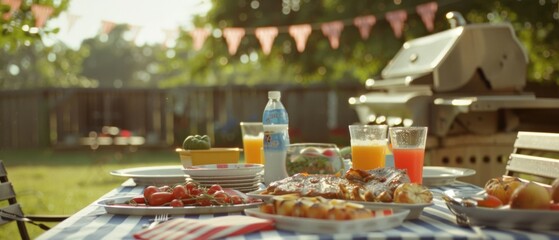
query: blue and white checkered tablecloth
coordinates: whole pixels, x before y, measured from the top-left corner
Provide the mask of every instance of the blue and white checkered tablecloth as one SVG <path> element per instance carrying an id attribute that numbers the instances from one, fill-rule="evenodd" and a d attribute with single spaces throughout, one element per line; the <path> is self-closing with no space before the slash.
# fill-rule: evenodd
<path id="1" fill-rule="evenodd" d="M 461 227 L 456 224 L 455 217 L 448 209 L 441 199 L 435 197 L 435 204 L 425 208 L 419 219 L 405 221 L 401 226 L 388 230 L 376 232 L 362 232 L 349 234 L 321 235 L 305 234 L 280 230 L 263 231 L 235 237 L 229 239 L 355 239 L 559 239 L 559 231 L 535 232 L 507 229 Z M 107 214 L 103 208 L 94 204 L 91 204 L 55 227 L 41 235 L 37 239 L 73 239 L 91 240 L 104 239 L 133 239 L 133 234 L 141 230 L 143 225 L 149 222 L 154 216 L 135 216 Z M 124 185 L 111 191 L 99 199 L 124 195 L 141 194 L 143 190 L 143 186 L 128 186 Z M 450 189 L 475 189 L 479 187 L 472 185 L 458 182 L 452 185 L 430 188 L 434 192 L 440 192 Z M 173 215 L 173 218 L 183 217 L 188 218 L 207 219 L 227 215 L 227 214 Z M 227 213 L 231 215 L 239 215 L 240 213 Z"/>

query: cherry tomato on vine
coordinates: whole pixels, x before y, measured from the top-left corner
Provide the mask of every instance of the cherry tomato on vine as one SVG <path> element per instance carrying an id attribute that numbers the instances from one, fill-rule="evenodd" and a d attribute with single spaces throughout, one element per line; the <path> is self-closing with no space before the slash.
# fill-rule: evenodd
<path id="1" fill-rule="evenodd" d="M 196 183 L 192 182 L 187 182 L 185 185 L 186 189 L 189 191 L 190 191 L 195 188 L 198 188 L 198 185 Z"/>
<path id="2" fill-rule="evenodd" d="M 174 199 L 170 202 L 170 206 L 175 207 L 183 207 L 184 205 L 182 201 L 178 199 Z"/>
<path id="3" fill-rule="evenodd" d="M 148 200 L 148 204 L 154 206 L 160 206 L 170 202 L 173 200 L 173 194 L 170 192 L 155 192 L 157 193 L 153 193 Z"/>
<path id="4" fill-rule="evenodd" d="M 211 199 L 209 196 L 201 194 L 200 196 L 199 194 L 196 200 L 196 205 L 201 206 L 212 206 Z"/>
<path id="5" fill-rule="evenodd" d="M 159 192 L 159 189 L 155 186 L 149 186 L 144 189 L 143 195 L 145 199 L 149 199 L 152 194 L 156 192 Z"/>
<path id="6" fill-rule="evenodd" d="M 219 192 L 215 192 L 213 196 L 214 200 L 219 204 L 226 204 L 230 203 L 230 196 L 226 193 L 223 191 L 217 191 Z"/>
<path id="7" fill-rule="evenodd" d="M 171 190 L 171 187 L 167 185 L 166 185 L 159 187 L 159 190 L 163 192 L 167 192 Z"/>
<path id="8" fill-rule="evenodd" d="M 239 196 L 238 195 L 234 195 L 230 197 L 231 203 L 234 204 L 241 204 L 243 203 L 243 199 Z"/>
<path id="9" fill-rule="evenodd" d="M 133 196 L 132 201 L 135 203 L 139 204 L 143 204 L 145 203 L 145 199 L 143 195 L 139 195 L 134 197 Z"/>
<path id="10" fill-rule="evenodd" d="M 201 194 L 202 192 L 202 190 L 198 188 L 194 188 L 189 190 L 189 194 L 192 196 L 197 196 Z"/>
<path id="11" fill-rule="evenodd" d="M 184 206 L 185 205 L 192 205 L 196 204 L 196 199 L 191 196 L 190 197 L 181 199 Z"/>
<path id="12" fill-rule="evenodd" d="M 217 184 L 213 184 L 207 191 L 207 193 L 211 195 L 219 191 L 222 191 L 223 190 L 221 186 Z"/>
<path id="13" fill-rule="evenodd" d="M 185 186 L 181 185 L 178 185 L 174 187 L 172 191 L 173 197 L 176 199 L 183 199 L 189 197 L 189 195 L 188 191 Z"/>

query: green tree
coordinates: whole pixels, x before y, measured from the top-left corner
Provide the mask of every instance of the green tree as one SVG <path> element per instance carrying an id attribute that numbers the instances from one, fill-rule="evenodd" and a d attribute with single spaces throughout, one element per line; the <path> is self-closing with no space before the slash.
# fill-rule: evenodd
<path id="1" fill-rule="evenodd" d="M 60 43 L 56 43 L 50 47 L 42 43 L 43 38 L 56 33 L 58 29 L 49 27 L 48 24 L 41 28 L 35 28 L 35 18 L 30 10 L 33 4 L 45 5 L 53 7 L 53 12 L 49 19 L 55 18 L 68 7 L 69 0 L 43 0 L 41 1 L 23 1 L 19 9 L 12 14 L 10 18 L 0 18 L 0 26 L 2 30 L 0 34 L 0 45 L 4 46 L 0 50 L 0 89 L 16 89 L 50 87 L 93 87 L 97 84 L 79 75 L 81 59 L 83 59 L 84 51 L 75 51 Z M 7 5 L 0 5 L 0 14 L 6 14 L 11 8 Z"/>
<path id="2" fill-rule="evenodd" d="M 80 75 L 80 65 L 85 53 L 84 51 L 75 51 L 59 43 L 52 46 L 46 46 L 40 41 L 34 41 L 31 46 L 20 46 L 14 52 L 7 48 L 0 49 L 0 66 L 4 66 L 0 71 L 0 89 L 24 89 L 35 88 L 58 87 L 96 87 L 97 83 L 86 78 Z"/>
<path id="3" fill-rule="evenodd" d="M 98 80 L 100 87 L 114 87 L 118 88 L 123 87 L 147 87 L 155 85 L 155 80 L 152 79 L 152 75 L 156 72 L 159 65 L 155 63 L 156 55 L 160 50 L 161 46 L 148 46 L 138 47 L 132 42 L 127 40 L 123 37 L 124 33 L 128 30 L 126 25 L 117 25 L 108 35 L 102 34 L 92 38 L 84 40 L 81 47 L 88 52 L 88 56 L 83 60 L 83 69 L 82 74 L 86 77 Z"/>
<path id="4" fill-rule="evenodd" d="M 12 51 L 14 51 L 20 47 L 31 46 L 34 42 L 39 41 L 39 42 L 48 35 L 56 33 L 60 30 L 56 28 L 49 28 L 48 24 L 41 28 L 36 28 L 35 23 L 35 18 L 31 9 L 33 4 L 45 5 L 53 7 L 53 11 L 49 18 L 49 19 L 56 18 L 59 14 L 67 9 L 70 0 L 35 0 L 31 1 L 21 1 L 21 5 L 19 9 L 14 12 L 11 17 L 6 19 L 0 16 L 0 25 L 1 29 L 0 38 L 0 45 Z M 0 15 L 3 16 L 10 11 L 10 7 L 2 2 L 0 4 Z"/>

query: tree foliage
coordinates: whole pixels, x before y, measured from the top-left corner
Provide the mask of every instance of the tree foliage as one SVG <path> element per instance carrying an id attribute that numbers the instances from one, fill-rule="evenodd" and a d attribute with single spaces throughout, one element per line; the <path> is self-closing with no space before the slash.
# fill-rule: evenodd
<path id="1" fill-rule="evenodd" d="M 214 30 L 214 36 L 207 39 L 203 49 L 197 52 L 192 51 L 191 37 L 183 33 L 176 50 L 178 55 L 183 58 L 170 60 L 179 61 L 186 70 L 182 73 L 177 72 L 167 81 L 163 81 L 167 86 L 180 83 L 187 84 L 203 83 L 208 84 L 245 84 L 290 82 L 297 84 L 318 82 L 337 83 L 351 81 L 364 81 L 379 74 L 382 69 L 395 54 L 405 41 L 430 34 L 415 11 L 415 6 L 429 1 L 354 1 L 334 0 L 268 1 L 254 0 L 220 1 L 214 0 L 212 8 L 206 16 L 199 16 L 196 20 L 197 27 L 208 27 Z M 554 81 L 559 83 L 559 46 L 558 30 L 559 11 L 554 1 L 526 1 L 518 0 L 496 1 L 473 0 L 469 1 L 439 1 L 439 8 L 436 15 L 435 32 L 443 31 L 449 28 L 445 15 L 448 11 L 460 11 L 469 23 L 484 23 L 511 22 L 530 57 L 528 81 Z M 369 14 L 377 15 L 377 22 L 373 27 L 371 36 L 365 40 L 361 39 L 356 28 L 347 24 L 342 33 L 339 49 L 332 49 L 327 39 L 317 27 L 321 23 L 336 20 L 350 20 L 355 17 Z M 304 52 L 300 53 L 295 49 L 295 42 L 286 32 L 286 26 L 304 23 L 313 23 L 313 30 Z M 267 55 L 263 54 L 258 41 L 254 35 L 254 27 L 279 26 L 280 33 L 275 40 L 271 54 Z M 225 39 L 220 34 L 220 30 L 228 27 L 243 27 L 247 32 L 235 56 L 228 55 Z M 395 38 L 389 23 L 382 18 L 387 11 L 405 9 L 408 14 L 402 38 Z"/>
<path id="2" fill-rule="evenodd" d="M 138 46 L 123 37 L 127 29 L 125 25 L 118 26 L 108 35 L 100 35 L 84 41 L 80 50 L 69 49 L 61 42 L 48 47 L 40 40 L 54 33 L 58 30 L 47 26 L 33 34 L 29 29 L 35 21 L 30 9 L 32 4 L 50 5 L 55 8 L 51 20 L 67 8 L 70 0 L 29 0 L 23 2 L 20 10 L 9 19 L 0 18 L 1 31 L 0 36 L 0 89 L 13 89 L 47 87 L 156 87 L 168 88 L 183 85 L 275 84 L 279 83 L 294 84 L 326 83 L 332 85 L 347 83 L 362 83 L 370 77 L 376 77 L 406 41 L 431 34 L 415 11 L 415 7 L 430 0 L 405 1 L 395 0 L 361 1 L 329 0 L 284 0 L 280 1 L 246 0 L 224 1 L 212 0 L 212 9 L 206 14 L 193 19 L 196 26 L 212 29 L 212 34 L 205 42 L 201 50 L 194 51 L 189 29 L 182 29 L 175 46 L 167 47 L 160 45 Z M 489 23 L 510 22 L 529 56 L 528 81 L 559 83 L 559 12 L 557 0 L 532 1 L 528 0 L 467 0 L 440 1 L 436 15 L 434 32 L 444 31 L 450 27 L 444 16 L 449 11 L 460 11 L 469 23 Z M 312 23 L 313 29 L 304 52 L 298 52 L 293 39 L 287 32 L 287 26 L 305 23 Z M 320 30 L 320 24 L 340 19 L 346 23 L 340 39 L 340 47 L 336 50 L 331 48 L 328 40 Z M 280 32 L 274 42 L 271 53 L 267 55 L 262 52 L 260 44 L 254 33 L 255 27 L 278 26 Z M 236 54 L 230 55 L 221 31 L 227 27 L 241 27 L 248 30 Z M 396 38 L 390 25 L 383 17 L 386 12 L 404 9 L 408 14 L 401 38 Z M 374 14 L 378 18 L 368 39 L 361 38 L 356 27 L 350 23 L 354 17 Z M 1 14 L 9 10 L 6 5 L 0 5 Z"/>
<path id="3" fill-rule="evenodd" d="M 42 39 L 56 33 L 59 29 L 51 28 L 47 25 L 42 29 L 35 28 L 35 19 L 31 11 L 32 4 L 48 5 L 54 8 L 51 18 L 55 18 L 68 7 L 69 0 L 43 0 L 39 1 L 23 1 L 19 9 L 9 18 L 0 18 L 0 26 L 2 30 L 0 37 L 0 67 L 0 89 L 14 89 L 60 87 L 92 87 L 96 86 L 95 82 L 87 79 L 80 75 L 80 64 L 84 56 L 84 52 L 72 50 L 61 44 L 50 46 L 43 44 Z M 6 13 L 11 9 L 6 5 L 0 5 L 0 15 Z"/>
<path id="4" fill-rule="evenodd" d="M 30 47 L 34 42 L 39 41 L 46 36 L 50 34 L 55 34 L 60 30 L 57 28 L 51 28 L 47 25 L 42 28 L 35 28 L 35 18 L 31 10 L 31 6 L 34 4 L 38 4 L 53 7 L 53 12 L 49 18 L 54 18 L 67 9 L 70 0 L 40 0 L 28 1 L 22 0 L 20 8 L 12 14 L 10 18 L 0 17 L 0 25 L 1 29 L 0 38 L 0 44 L 4 49 L 4 51 L 14 51 L 21 47 Z M 0 16 L 3 16 L 10 11 L 10 6 L 0 3 Z"/>
<path id="5" fill-rule="evenodd" d="M 124 87 L 149 87 L 151 82 L 155 82 L 151 75 L 157 73 L 154 64 L 156 56 L 154 52 L 158 52 L 157 47 L 146 46 L 138 47 L 132 42 L 124 38 L 124 34 L 129 28 L 125 25 L 118 25 L 108 34 L 102 34 L 92 38 L 83 41 L 81 48 L 89 53 L 83 61 L 83 70 L 81 73 L 88 78 L 97 80 L 99 83 L 99 87 L 119 88 Z"/>

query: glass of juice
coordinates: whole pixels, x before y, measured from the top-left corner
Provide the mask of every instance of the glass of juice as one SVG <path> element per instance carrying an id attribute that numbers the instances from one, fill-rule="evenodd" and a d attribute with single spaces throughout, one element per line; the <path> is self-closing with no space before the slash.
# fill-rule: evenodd
<path id="1" fill-rule="evenodd" d="M 263 126 L 261 122 L 241 122 L 240 124 L 242 132 L 243 142 L 243 148 L 245 163 L 263 164 L 262 153 L 261 155 L 261 150 L 263 146 L 263 137 L 264 135 L 263 130 Z"/>
<path id="2" fill-rule="evenodd" d="M 413 127 L 391 127 L 389 130 L 390 139 L 392 146 L 392 150 L 395 168 L 405 170 L 410 178 L 411 182 L 422 184 L 422 177 L 424 161 L 425 146 L 427 137 L 428 127 L 411 126 Z"/>
<path id="3" fill-rule="evenodd" d="M 353 168 L 363 170 L 372 170 L 372 169 L 385 167 L 385 155 L 387 140 L 387 133 L 388 125 L 350 125 L 349 127 L 351 144 L 351 152 Z"/>

